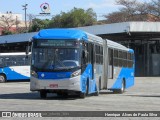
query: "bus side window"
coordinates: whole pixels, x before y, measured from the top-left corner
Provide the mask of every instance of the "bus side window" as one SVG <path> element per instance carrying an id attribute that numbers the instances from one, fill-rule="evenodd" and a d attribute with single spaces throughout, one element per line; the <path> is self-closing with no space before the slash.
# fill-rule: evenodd
<path id="1" fill-rule="evenodd" d="M 126 67 L 127 67 L 127 52 L 124 52 L 123 55 L 124 55 L 123 58 L 124 58 L 123 62 L 123 66 Z"/>
<path id="2" fill-rule="evenodd" d="M 122 67 L 122 57 L 123 59 L 122 55 L 122 51 L 119 51 L 118 58 L 118 62 L 119 60 L 118 65 L 120 67 Z"/>
<path id="3" fill-rule="evenodd" d="M 108 51 L 109 57 L 109 65 L 113 65 L 113 49 L 109 49 L 111 48 L 107 49 L 110 51 Z"/>
<path id="4" fill-rule="evenodd" d="M 16 56 L 15 61 L 16 61 L 15 65 L 20 66 L 18 65 L 22 65 L 20 56 Z"/>
<path id="5" fill-rule="evenodd" d="M 100 49 L 100 59 L 102 65 L 103 63 L 103 46 L 101 46 Z M 113 53 L 112 52 L 112 54 L 113 54 Z"/>
<path id="6" fill-rule="evenodd" d="M 128 53 L 128 68 L 131 68 L 132 66 L 132 60 L 131 53 Z"/>
<path id="7" fill-rule="evenodd" d="M 12 62 L 12 65 L 16 66 L 17 65 L 17 61 L 16 60 L 17 56 L 13 56 L 10 58 Z"/>
<path id="8" fill-rule="evenodd" d="M 3 58 L 0 58 L 0 67 L 6 66 L 5 65 L 5 63 Z"/>
<path id="9" fill-rule="evenodd" d="M 0 58 L 0 64 L 3 64 L 3 58 Z"/>
<path id="10" fill-rule="evenodd" d="M 8 57 L 6 57 L 5 60 L 6 62 L 6 66 L 11 66 L 12 64 L 12 60 Z"/>
<path id="11" fill-rule="evenodd" d="M 86 48 L 87 54 L 86 58 L 87 56 L 86 60 L 87 58 L 86 62 L 89 63 L 90 63 L 90 59 L 89 52 L 89 43 L 86 43 Z"/>
<path id="12" fill-rule="evenodd" d="M 92 50 L 91 43 L 88 43 L 88 59 L 90 64 L 91 62 L 91 50 L 92 52 L 91 48 Z"/>
<path id="13" fill-rule="evenodd" d="M 118 67 L 118 50 L 114 50 L 114 66 L 117 67 Z"/>
<path id="14" fill-rule="evenodd" d="M 25 65 L 30 65 L 30 63 L 31 55 L 29 55 L 27 59 L 25 56 Z"/>

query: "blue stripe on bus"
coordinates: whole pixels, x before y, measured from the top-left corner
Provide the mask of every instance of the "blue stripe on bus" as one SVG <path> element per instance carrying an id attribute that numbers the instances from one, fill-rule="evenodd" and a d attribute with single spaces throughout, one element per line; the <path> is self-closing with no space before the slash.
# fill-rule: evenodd
<path id="1" fill-rule="evenodd" d="M 56 80 L 62 80 L 66 78 L 69 78 L 71 77 L 72 72 L 40 72 L 36 73 L 38 74 L 38 79 L 42 79 L 42 80 L 44 79 L 49 80 L 47 79 Z M 66 79 L 66 80 L 67 80 L 68 79 Z"/>
<path id="2" fill-rule="evenodd" d="M 6 75 L 7 79 L 6 77 L 7 80 L 12 80 L 25 79 L 29 79 L 30 77 L 22 75 L 23 74 L 17 73 L 17 72 L 12 70 L 11 68 L 7 67 L 3 68 L 0 68 L 0 75 L 1 73 Z"/>
<path id="3" fill-rule="evenodd" d="M 122 86 L 122 81 L 124 77 L 125 79 L 125 88 L 128 88 L 134 85 L 134 69 L 132 68 L 122 68 L 120 73 L 119 74 L 119 75 L 116 80 L 111 89 L 120 89 Z"/>
<path id="4" fill-rule="evenodd" d="M 81 80 L 79 81 L 81 81 L 80 86 L 81 84 L 81 92 L 86 93 L 87 77 L 89 80 L 89 93 L 93 93 L 97 91 L 96 82 L 96 80 L 94 79 L 92 79 L 92 65 L 90 64 L 88 64 L 85 70 L 82 74 L 81 76 Z"/>

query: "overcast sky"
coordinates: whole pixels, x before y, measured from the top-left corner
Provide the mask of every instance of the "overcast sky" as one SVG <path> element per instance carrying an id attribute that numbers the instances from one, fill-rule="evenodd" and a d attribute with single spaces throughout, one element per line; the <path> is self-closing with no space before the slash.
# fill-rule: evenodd
<path id="1" fill-rule="evenodd" d="M 7 11 L 12 11 L 12 13 L 17 13 L 24 14 L 24 10 L 21 9 L 23 9 L 22 5 L 27 4 L 28 4 L 27 9 L 27 14 L 31 14 L 38 15 L 42 12 L 40 6 L 40 5 L 44 3 L 48 3 L 50 6 L 52 16 L 53 15 L 59 14 L 61 11 L 65 12 L 69 11 L 75 7 L 80 8 L 86 9 L 91 8 L 96 12 L 99 20 L 104 18 L 102 16 L 102 15 L 110 13 L 116 11 L 118 11 L 119 8 L 123 6 L 116 5 L 115 0 L 0 0 L 0 6 L 1 4 L 0 11 L 1 13 L 5 13 Z M 151 0 L 137 0 L 139 1 L 143 1 L 148 2 Z"/>

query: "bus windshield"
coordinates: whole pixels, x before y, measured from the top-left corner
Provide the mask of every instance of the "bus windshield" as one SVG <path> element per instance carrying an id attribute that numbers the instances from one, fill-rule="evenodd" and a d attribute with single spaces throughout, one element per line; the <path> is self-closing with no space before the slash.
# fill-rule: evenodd
<path id="1" fill-rule="evenodd" d="M 34 48 L 32 52 L 32 67 L 33 67 L 40 70 L 53 70 L 51 71 L 58 70 L 67 70 L 77 67 L 81 66 L 80 65 L 80 55 L 79 48 Z"/>

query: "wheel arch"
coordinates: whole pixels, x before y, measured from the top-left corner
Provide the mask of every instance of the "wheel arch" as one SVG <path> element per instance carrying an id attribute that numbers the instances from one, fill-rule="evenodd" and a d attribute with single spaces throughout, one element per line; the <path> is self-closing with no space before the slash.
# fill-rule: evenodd
<path id="1" fill-rule="evenodd" d="M 7 77 L 5 73 L 0 73 L 0 75 L 4 76 L 5 77 L 5 81 L 7 81 Z"/>

